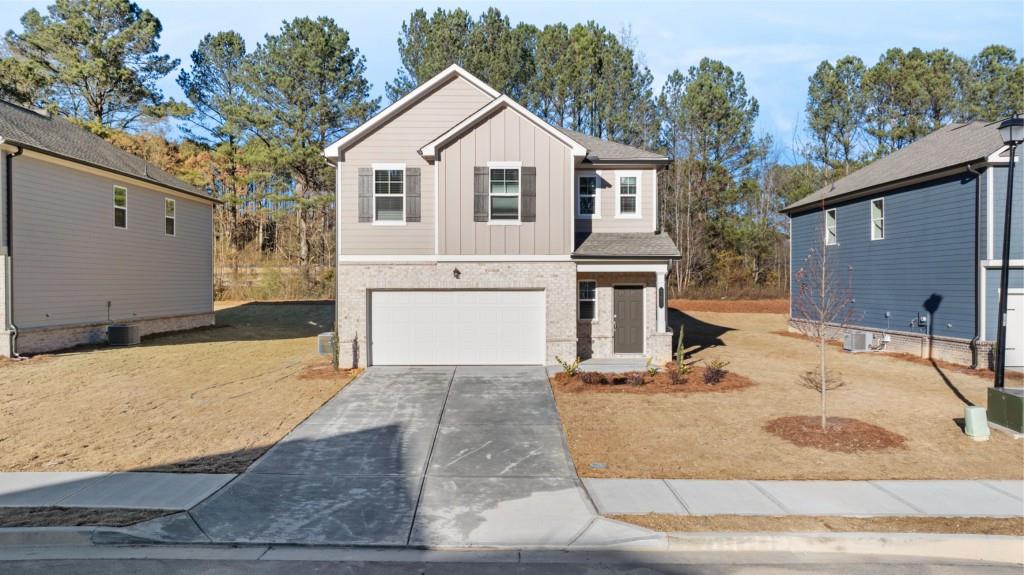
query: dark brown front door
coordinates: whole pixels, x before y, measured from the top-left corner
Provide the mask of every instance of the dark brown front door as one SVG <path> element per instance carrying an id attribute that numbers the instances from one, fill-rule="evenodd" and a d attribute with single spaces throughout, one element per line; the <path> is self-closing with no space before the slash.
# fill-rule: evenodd
<path id="1" fill-rule="evenodd" d="M 614 353 L 643 353 L 643 288 L 639 286 L 616 286 L 614 290 Z"/>

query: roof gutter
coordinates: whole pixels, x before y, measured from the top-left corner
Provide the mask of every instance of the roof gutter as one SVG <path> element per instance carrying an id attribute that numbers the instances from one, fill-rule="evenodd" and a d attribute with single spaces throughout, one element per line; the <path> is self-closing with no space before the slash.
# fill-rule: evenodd
<path id="1" fill-rule="evenodd" d="M 13 190 L 13 159 L 23 153 L 23 148 L 0 137 L 0 144 L 14 145 L 17 149 L 14 153 L 4 153 L 3 158 L 5 163 L 4 170 L 4 247 L 2 255 L 4 259 L 4 272 L 5 318 L 4 327 L 6 331 L 10 333 L 9 350 L 12 357 L 18 356 L 16 350 L 18 329 L 14 321 L 13 298 L 14 287 L 13 282 Z"/>

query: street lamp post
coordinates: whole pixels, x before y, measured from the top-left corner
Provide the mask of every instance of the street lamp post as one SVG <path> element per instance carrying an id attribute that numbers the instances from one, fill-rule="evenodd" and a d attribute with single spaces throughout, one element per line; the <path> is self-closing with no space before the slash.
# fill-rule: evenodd
<path id="1" fill-rule="evenodd" d="M 999 124 L 999 131 L 1003 141 L 1009 148 L 1009 169 L 1007 181 L 1006 204 L 1004 217 L 998 321 L 997 346 L 995 361 L 995 376 L 994 387 L 999 388 L 1004 388 L 1007 316 L 1011 237 L 1011 230 L 1013 199 L 1013 187 L 1015 156 L 1016 147 L 1024 141 L 1024 118 L 1015 115 Z"/>

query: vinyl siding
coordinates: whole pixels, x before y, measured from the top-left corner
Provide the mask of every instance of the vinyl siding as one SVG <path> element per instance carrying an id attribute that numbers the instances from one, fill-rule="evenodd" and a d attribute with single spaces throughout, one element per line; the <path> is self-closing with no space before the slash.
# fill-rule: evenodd
<path id="1" fill-rule="evenodd" d="M 955 177 L 856 200 L 836 205 L 838 245 L 829 247 L 839 277 L 849 282 L 854 302 L 854 325 L 898 331 L 924 331 L 911 325 L 918 314 L 927 315 L 926 301 L 939 302 L 930 322 L 933 335 L 971 339 L 975 334 L 975 297 L 977 265 L 975 258 L 975 183 L 973 177 Z M 792 219 L 792 299 L 797 300 L 797 274 L 810 250 L 823 246 L 822 215 L 819 210 L 796 215 Z M 885 197 L 885 240 L 871 241 L 870 200 Z"/>
<path id="2" fill-rule="evenodd" d="M 572 170 L 571 150 L 567 145 L 527 118 L 507 107 L 496 113 L 441 150 L 438 163 L 440 195 L 440 224 L 439 253 L 447 255 L 568 255 L 572 248 L 570 237 L 572 217 L 570 177 Z M 537 168 L 537 207 L 536 222 L 524 222 L 519 225 L 492 225 L 486 222 L 473 222 L 473 169 L 493 161 L 518 161 Z"/>
<path id="3" fill-rule="evenodd" d="M 420 148 L 492 100 L 489 96 L 462 78 L 455 78 L 346 150 L 339 166 L 341 173 L 339 214 L 341 230 L 339 255 L 420 255 L 433 254 L 435 250 L 435 212 L 434 167 L 417 154 Z M 421 222 L 408 222 L 401 226 L 378 226 L 358 221 L 358 168 L 370 166 L 375 163 L 404 163 L 408 167 L 419 167 L 421 171 Z"/>
<path id="4" fill-rule="evenodd" d="M 635 168 L 589 170 L 584 167 L 578 167 L 577 175 L 596 172 L 598 176 L 610 183 L 609 187 L 600 189 L 599 218 L 576 218 L 576 233 L 652 232 L 655 228 L 655 170 L 650 168 L 645 169 Z M 616 218 L 616 210 L 618 174 L 623 172 L 640 172 L 640 218 Z M 574 194 L 578 195 L 579 178 L 576 176 L 574 183 Z M 577 204 L 574 195 L 574 217 Z"/>
<path id="5" fill-rule="evenodd" d="M 984 341 L 996 342 L 999 319 L 998 309 L 999 301 L 999 291 L 1001 272 L 1000 268 L 989 268 L 985 270 L 986 275 L 985 292 L 985 328 Z M 1024 268 L 1010 269 L 1009 285 L 1010 291 L 1024 288 Z"/>
<path id="6" fill-rule="evenodd" d="M 1002 256 L 1003 236 L 1006 200 L 1007 179 L 1009 171 L 1007 166 L 996 166 L 989 169 L 993 170 L 993 207 L 992 214 L 993 238 L 992 255 L 991 259 L 1000 260 Z M 1012 219 L 1011 228 L 1011 260 L 1024 259 L 1024 163 L 1015 163 Z"/>
<path id="7" fill-rule="evenodd" d="M 14 161 L 14 318 L 20 328 L 52 326 L 107 321 L 107 301 L 111 302 L 110 319 L 117 320 L 212 312 L 212 206 L 204 202 L 154 191 L 117 180 L 22 156 Z M 123 229 L 113 227 L 113 185 L 127 187 L 127 227 Z M 176 237 L 164 234 L 164 200 L 167 196 L 176 199 Z"/>

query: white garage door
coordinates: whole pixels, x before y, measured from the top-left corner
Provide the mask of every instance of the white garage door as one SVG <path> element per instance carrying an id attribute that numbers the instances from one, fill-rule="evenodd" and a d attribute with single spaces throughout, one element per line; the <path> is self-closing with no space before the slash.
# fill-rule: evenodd
<path id="1" fill-rule="evenodd" d="M 376 291 L 371 293 L 370 342 L 370 362 L 375 365 L 507 365 L 542 364 L 545 356 L 545 304 L 543 291 Z"/>

